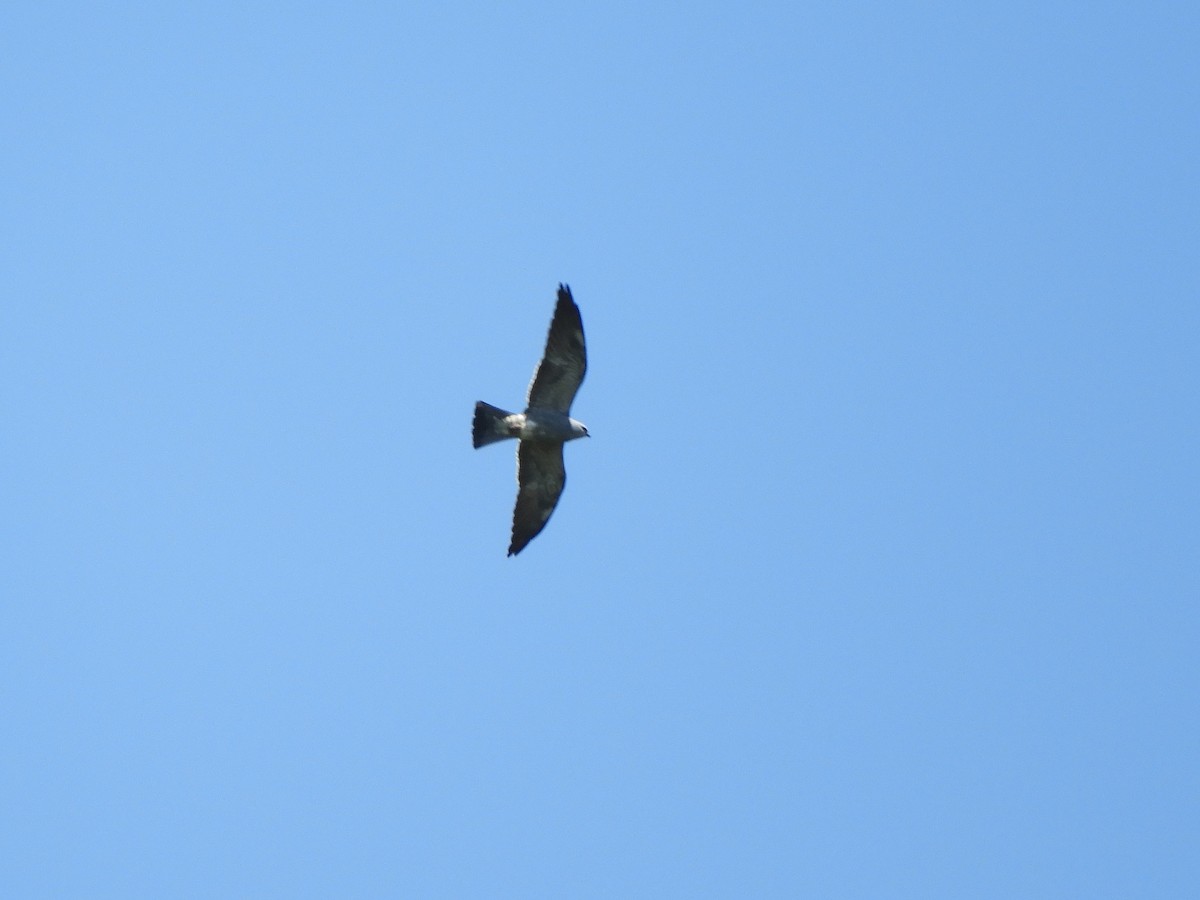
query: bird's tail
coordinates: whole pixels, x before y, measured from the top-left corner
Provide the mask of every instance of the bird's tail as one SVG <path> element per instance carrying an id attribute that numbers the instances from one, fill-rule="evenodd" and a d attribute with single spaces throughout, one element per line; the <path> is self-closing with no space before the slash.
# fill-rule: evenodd
<path id="1" fill-rule="evenodd" d="M 477 449 L 488 444 L 515 436 L 509 433 L 505 420 L 512 413 L 480 401 L 476 403 L 472 430 L 473 446 Z"/>

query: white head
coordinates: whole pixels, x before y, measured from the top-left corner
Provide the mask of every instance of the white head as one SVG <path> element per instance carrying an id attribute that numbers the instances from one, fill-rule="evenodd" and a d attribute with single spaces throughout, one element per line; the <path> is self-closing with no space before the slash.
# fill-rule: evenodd
<path id="1" fill-rule="evenodd" d="M 590 437 L 587 427 L 583 423 L 573 419 L 569 419 L 569 423 L 571 428 L 571 434 L 568 440 L 584 437 Z"/>

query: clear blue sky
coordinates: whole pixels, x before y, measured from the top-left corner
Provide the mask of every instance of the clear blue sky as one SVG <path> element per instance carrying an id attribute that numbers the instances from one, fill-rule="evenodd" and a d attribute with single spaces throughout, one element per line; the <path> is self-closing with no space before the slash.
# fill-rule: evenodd
<path id="1" fill-rule="evenodd" d="M 1200 893 L 1200 16 L 1195 3 L 1004 3 L 799 4 L 8 3 L 0 14 L 0 413 L 0 894 L 6 897 L 494 897 L 1179 898 Z M 574 409 L 594 437 L 566 448 L 570 482 L 551 525 L 519 558 L 505 558 L 514 490 L 512 446 L 470 449 L 473 401 L 520 406 L 562 280 L 572 285 L 587 327 L 591 367 Z"/>

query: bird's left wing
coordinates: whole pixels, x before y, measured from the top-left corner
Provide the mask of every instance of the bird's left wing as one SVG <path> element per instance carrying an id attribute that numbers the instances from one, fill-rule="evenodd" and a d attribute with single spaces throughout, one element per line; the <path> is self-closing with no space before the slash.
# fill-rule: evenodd
<path id="1" fill-rule="evenodd" d="M 548 335 L 544 355 L 531 382 L 528 394 L 528 406 L 554 410 L 567 414 L 586 373 L 586 348 L 580 312 L 574 301 L 568 286 L 560 284 L 555 311 Z"/>

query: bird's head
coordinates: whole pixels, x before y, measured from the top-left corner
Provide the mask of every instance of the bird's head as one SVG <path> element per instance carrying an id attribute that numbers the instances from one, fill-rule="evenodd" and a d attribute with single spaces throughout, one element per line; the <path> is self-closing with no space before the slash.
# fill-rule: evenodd
<path id="1" fill-rule="evenodd" d="M 569 419 L 572 433 L 570 439 L 574 439 L 582 437 L 590 437 L 587 427 L 582 423 L 573 419 Z"/>

